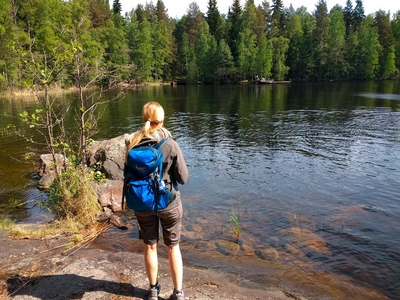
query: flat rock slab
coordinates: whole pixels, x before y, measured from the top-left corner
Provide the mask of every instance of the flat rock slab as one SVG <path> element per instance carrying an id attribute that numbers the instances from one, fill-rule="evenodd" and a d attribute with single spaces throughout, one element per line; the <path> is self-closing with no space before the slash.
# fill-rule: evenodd
<path id="1" fill-rule="evenodd" d="M 59 248 L 53 241 L 52 248 L 48 249 L 47 242 L 36 240 L 9 240 L 4 231 L 0 231 L 0 262 L 1 266 L 0 273 L 0 299 L 6 298 L 18 300 L 45 299 L 145 299 L 148 286 L 147 278 L 144 270 L 143 255 L 139 253 L 110 251 L 97 249 L 91 246 L 70 251 L 62 247 L 63 241 L 59 241 Z M 255 283 L 244 280 L 239 281 L 235 275 L 216 271 L 184 266 L 184 287 L 186 299 L 289 299 L 285 293 L 275 287 L 261 286 Z M 163 287 L 159 299 L 168 299 L 173 289 L 169 273 L 168 260 L 159 257 L 159 281 Z M 306 299 L 301 296 L 296 299 Z"/>

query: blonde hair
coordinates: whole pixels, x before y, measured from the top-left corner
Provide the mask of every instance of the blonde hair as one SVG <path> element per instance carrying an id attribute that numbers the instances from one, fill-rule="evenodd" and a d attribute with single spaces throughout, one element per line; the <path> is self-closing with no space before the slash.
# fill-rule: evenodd
<path id="1" fill-rule="evenodd" d="M 162 106 L 157 102 L 153 101 L 147 103 L 143 106 L 142 113 L 142 120 L 144 124 L 141 129 L 137 131 L 131 135 L 127 142 L 127 152 L 139 143 L 144 137 L 153 138 L 160 142 L 163 138 L 172 137 L 170 133 L 167 129 L 163 127 L 164 115 L 164 110 Z"/>

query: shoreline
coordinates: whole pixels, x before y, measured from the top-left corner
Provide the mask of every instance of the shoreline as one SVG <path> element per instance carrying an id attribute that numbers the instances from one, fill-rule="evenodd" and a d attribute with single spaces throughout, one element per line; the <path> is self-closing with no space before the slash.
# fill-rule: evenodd
<path id="1" fill-rule="evenodd" d="M 35 240 L 9 240 L 6 231 L 0 231 L 1 248 L 0 255 L 0 298 L 21 300 L 36 299 L 145 299 L 148 283 L 143 264 L 143 254 L 133 252 L 104 250 L 99 249 L 94 246 L 85 247 L 70 253 L 60 246 L 66 240 L 62 238 L 45 241 Z M 238 283 L 236 277 L 228 273 L 211 271 L 206 269 L 184 266 L 184 287 L 186 299 L 246 299 L 250 297 L 254 299 L 287 299 L 285 293 L 277 288 L 260 287 L 253 283 L 245 281 Z M 167 299 L 174 288 L 169 275 L 168 262 L 165 258 L 159 257 L 159 278 L 162 288 L 159 299 Z M 300 296 L 296 299 L 307 299 Z M 12 253 L 16 250 L 20 253 Z"/>
<path id="2" fill-rule="evenodd" d="M 54 237 L 43 240 L 9 240 L 7 230 L 0 232 L 0 298 L 21 300 L 46 299 L 145 299 L 148 283 L 143 264 L 143 257 L 141 252 L 142 242 L 134 238 L 126 239 L 126 233 L 110 231 L 87 247 L 67 249 L 63 246 L 67 241 L 66 237 Z M 225 254 L 215 258 L 217 266 L 211 267 L 186 259 L 194 250 L 189 242 L 182 242 L 181 247 L 184 260 L 184 283 L 185 299 L 296 299 L 300 300 L 311 299 L 347 299 L 346 295 L 352 295 L 350 299 L 389 299 L 378 292 L 348 284 L 338 277 L 327 274 L 312 274 L 308 272 L 299 272 L 294 275 L 290 270 L 298 268 L 289 263 L 280 272 L 276 262 L 264 261 L 265 265 L 268 269 L 265 274 L 259 274 L 256 269 L 261 263 L 255 263 L 254 277 L 241 273 L 241 266 L 253 258 L 246 256 L 234 258 L 234 265 Z M 159 300 L 167 300 L 173 288 L 169 274 L 168 262 L 160 242 L 159 269 L 159 279 L 162 289 Z M 222 268 L 227 259 L 232 264 L 230 268 Z M 122 245 L 119 239 L 123 239 L 128 244 Z M 198 256 L 199 261 L 205 259 Z"/>

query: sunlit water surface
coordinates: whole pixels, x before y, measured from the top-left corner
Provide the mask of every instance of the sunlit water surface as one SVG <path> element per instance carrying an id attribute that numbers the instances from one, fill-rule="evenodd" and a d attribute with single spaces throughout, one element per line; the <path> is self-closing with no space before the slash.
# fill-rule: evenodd
<path id="1" fill-rule="evenodd" d="M 400 208 L 398 184 L 400 180 L 400 88 L 398 82 L 366 83 L 297 84 L 270 86 L 229 86 L 151 87 L 127 92 L 125 99 L 105 108 L 97 138 L 110 138 L 138 129 L 142 104 L 151 100 L 159 101 L 166 110 L 166 125 L 180 144 L 190 170 L 190 180 L 182 189 L 185 212 L 182 248 L 185 261 L 198 266 L 233 271 L 248 279 L 270 284 L 285 285 L 278 280 L 290 279 L 299 282 L 311 274 L 315 277 L 330 275 L 331 286 L 342 285 L 344 290 L 353 290 L 355 299 L 359 298 L 355 287 L 365 288 L 372 299 L 398 298 L 400 287 Z M 46 195 L 35 188 L 36 178 L 31 167 L 21 160 L 21 155 L 26 152 L 19 138 L 2 134 L 0 175 L 5 179 L 0 184 L 0 214 L 17 218 L 22 221 L 35 221 L 43 218 L 43 213 L 30 203 L 44 200 Z M 116 229 L 97 242 L 104 247 L 114 237 L 115 247 L 141 251 L 141 246 L 137 239 L 137 231 L 122 233 Z M 31 103 L 10 104 L 10 100 L 3 100 L 0 107 L 9 115 L 1 119 L 2 130 L 9 122 L 16 122 L 17 111 L 32 107 Z M 240 235 L 238 241 L 233 232 L 235 225 L 231 218 L 234 214 L 239 219 Z M 17 204 L 28 201 L 22 210 Z M 279 270 L 281 275 L 274 274 L 271 270 Z"/>

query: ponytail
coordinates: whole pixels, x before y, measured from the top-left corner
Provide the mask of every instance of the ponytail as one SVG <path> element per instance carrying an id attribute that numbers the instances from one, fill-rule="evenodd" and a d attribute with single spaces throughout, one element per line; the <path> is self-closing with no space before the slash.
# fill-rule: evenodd
<path id="1" fill-rule="evenodd" d="M 158 142 L 165 137 L 171 137 L 170 133 L 167 129 L 163 128 L 164 115 L 164 111 L 161 105 L 157 102 L 148 102 L 143 106 L 142 117 L 144 124 L 141 129 L 137 131 L 133 134 L 126 140 L 127 148 L 126 157 L 129 151 L 129 150 L 136 146 L 145 137 L 149 137 L 153 136 Z M 161 129 L 162 135 L 158 132 L 158 129 Z"/>
<path id="2" fill-rule="evenodd" d="M 145 137 L 146 136 L 147 136 L 150 130 L 151 126 L 151 123 L 148 119 L 144 124 L 143 128 L 142 129 Z"/>

